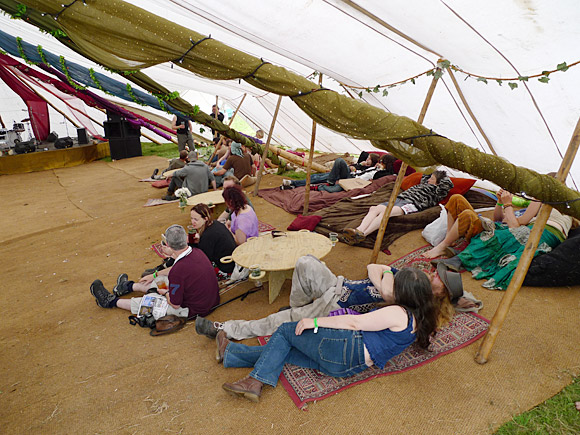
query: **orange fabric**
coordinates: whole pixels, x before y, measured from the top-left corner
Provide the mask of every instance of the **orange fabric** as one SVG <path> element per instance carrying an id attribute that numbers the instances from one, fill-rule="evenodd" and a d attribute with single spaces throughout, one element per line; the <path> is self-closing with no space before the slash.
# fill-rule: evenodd
<path id="1" fill-rule="evenodd" d="M 480 219 L 469 202 L 461 195 L 457 194 L 451 196 L 446 206 L 446 210 L 453 219 L 458 221 L 458 232 L 460 236 L 465 236 L 466 240 L 468 241 L 474 236 L 482 232 L 483 228 Z"/>
<path id="2" fill-rule="evenodd" d="M 404 177 L 402 182 L 401 187 L 402 190 L 406 190 L 415 185 L 419 184 L 423 175 L 422 173 L 416 172 L 412 174 Z"/>

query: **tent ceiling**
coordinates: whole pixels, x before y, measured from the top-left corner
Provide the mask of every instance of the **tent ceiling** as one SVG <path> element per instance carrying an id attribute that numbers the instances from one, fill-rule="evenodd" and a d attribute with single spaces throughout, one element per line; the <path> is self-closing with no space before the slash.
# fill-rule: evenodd
<path id="1" fill-rule="evenodd" d="M 219 2 L 155 0 L 133 0 L 128 2 L 241 50 L 305 76 L 316 70 L 325 74 L 324 86 L 344 93 L 337 81 L 350 85 L 372 87 L 404 80 L 432 68 L 441 56 L 469 73 L 493 77 L 514 77 L 534 74 L 553 69 L 562 62 L 572 63 L 580 59 L 579 36 L 580 7 L 576 0 L 491 0 L 483 3 L 472 0 L 422 1 L 415 0 L 373 1 L 298 0 L 293 2 L 248 0 L 244 2 L 225 0 Z M 497 153 L 514 163 L 546 173 L 558 167 L 580 113 L 580 66 L 552 74 L 548 85 L 532 79 L 512 91 L 506 82 L 501 86 L 491 80 L 487 85 L 456 72 L 457 80 L 470 106 Z M 186 91 L 187 99 L 209 110 L 196 100 L 196 92 L 220 96 L 234 108 L 245 92 L 249 95 L 242 107 L 242 113 L 257 126 L 268 130 L 277 96 L 267 94 L 245 83 L 212 81 L 198 77 L 177 67 L 158 65 L 144 71 L 171 90 Z M 437 88 L 423 124 L 441 134 L 487 152 L 489 148 L 465 109 L 449 76 L 444 75 Z M 431 77 L 421 76 L 413 86 L 410 82 L 388 89 L 388 97 L 381 93 L 362 93 L 368 103 L 413 119 L 417 118 L 431 81 Z M 274 135 L 278 142 L 292 146 L 307 146 L 312 122 L 290 101 L 285 99 Z M 51 50 L 81 64 L 91 65 L 47 36 L 19 21 L 2 18 L 2 26 L 7 20 L 11 24 L 6 31 Z M 353 151 L 370 148 L 368 142 L 351 140 L 320 127 L 317 132 L 317 147 L 322 150 Z M 580 182 L 580 162 L 575 162 L 571 172 Z M 199 101 L 213 101 L 206 96 Z"/>

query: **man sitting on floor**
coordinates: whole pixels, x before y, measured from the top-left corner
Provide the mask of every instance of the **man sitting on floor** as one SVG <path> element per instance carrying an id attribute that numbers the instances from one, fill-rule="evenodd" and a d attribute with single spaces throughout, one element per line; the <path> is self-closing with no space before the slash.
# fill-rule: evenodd
<path id="1" fill-rule="evenodd" d="M 223 322 L 212 322 L 202 317 L 196 318 L 196 332 L 214 339 L 219 330 L 223 329 L 228 338 L 239 340 L 271 334 L 282 324 L 286 322 L 297 321 L 303 318 L 322 317 L 328 316 L 331 311 L 349 308 L 360 313 L 368 312 L 379 304 L 395 304 L 392 288 L 393 273 L 397 271 L 385 265 L 371 264 L 367 266 L 368 279 L 360 280 L 350 280 L 335 275 L 319 260 L 313 256 L 309 255 L 299 258 L 294 269 L 290 297 L 290 307 L 261 319 L 255 320 L 234 320 Z M 433 292 L 437 300 L 448 301 L 447 292 L 454 301 L 464 294 L 460 274 L 441 272 L 445 275 L 442 280 L 432 279 Z M 452 308 L 449 304 L 449 309 L 439 309 L 446 318 L 443 322 L 450 320 L 449 312 Z M 391 285 L 387 285 L 389 280 Z"/>
<path id="2" fill-rule="evenodd" d="M 168 187 L 167 194 L 163 199 L 167 201 L 177 200 L 178 199 L 174 194 L 176 190 L 182 187 L 189 189 L 191 195 L 207 192 L 210 182 L 214 190 L 217 190 L 215 178 L 208 166 L 204 163 L 197 160 L 197 152 L 193 151 L 189 153 L 189 158 L 190 162 L 183 168 L 175 172 Z"/>
<path id="3" fill-rule="evenodd" d="M 159 174 L 159 169 L 155 169 L 151 178 L 154 179 L 160 180 L 165 178 L 164 174 L 169 171 L 183 168 L 189 161 L 188 156 L 189 152 L 186 150 L 181 150 L 179 156 L 180 157 L 171 160 L 168 167 Z"/>
<path id="4" fill-rule="evenodd" d="M 95 297 L 97 305 L 103 308 L 120 307 L 137 315 L 142 298 L 119 299 L 124 295 L 135 291 L 145 293 L 155 286 L 152 282 L 156 275 L 167 275 L 169 280 L 169 288 L 156 290 L 159 294 L 167 298 L 168 305 L 167 314 L 173 314 L 182 317 L 192 318 L 198 315 L 207 315 L 219 302 L 219 289 L 217 279 L 212 264 L 202 250 L 190 248 L 187 243 L 188 237 L 183 227 L 179 225 L 172 225 L 166 230 L 162 244 L 165 254 L 174 259 L 173 266 L 142 278 L 139 282 L 129 281 L 127 274 L 122 273 L 118 278 L 112 294 L 105 288 L 101 280 L 95 280 L 90 287 L 91 294 Z"/>

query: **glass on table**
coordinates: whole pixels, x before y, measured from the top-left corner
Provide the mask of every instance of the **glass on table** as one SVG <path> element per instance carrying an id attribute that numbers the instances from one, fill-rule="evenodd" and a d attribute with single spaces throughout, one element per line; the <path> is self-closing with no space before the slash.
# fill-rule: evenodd
<path id="1" fill-rule="evenodd" d="M 330 233 L 329 234 L 329 238 L 331 242 L 333 247 L 335 246 L 338 240 L 338 233 L 332 232 Z"/>

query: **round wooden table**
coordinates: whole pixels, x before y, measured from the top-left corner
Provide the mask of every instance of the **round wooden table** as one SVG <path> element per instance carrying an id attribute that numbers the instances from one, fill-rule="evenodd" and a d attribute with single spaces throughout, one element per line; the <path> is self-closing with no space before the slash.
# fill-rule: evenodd
<path id="1" fill-rule="evenodd" d="M 189 197 L 187 202 L 188 206 L 193 206 L 202 203 L 209 205 L 210 202 L 214 205 L 213 212 L 213 216 L 216 220 L 220 215 L 226 208 L 224 199 L 222 195 L 223 190 L 210 190 L 210 191 Z"/>
<path id="2" fill-rule="evenodd" d="M 285 280 L 291 279 L 294 267 L 299 257 L 309 254 L 321 259 L 331 251 L 332 244 L 328 237 L 307 231 L 288 231 L 277 237 L 273 237 L 272 233 L 268 233 L 256 238 L 252 238 L 235 249 L 232 255 L 234 261 L 241 266 L 248 268 L 254 265 L 259 265 L 261 270 L 267 272 L 267 279 L 269 283 L 269 302 L 272 303 L 278 295 Z"/>

